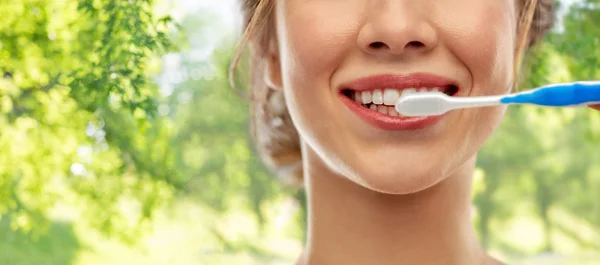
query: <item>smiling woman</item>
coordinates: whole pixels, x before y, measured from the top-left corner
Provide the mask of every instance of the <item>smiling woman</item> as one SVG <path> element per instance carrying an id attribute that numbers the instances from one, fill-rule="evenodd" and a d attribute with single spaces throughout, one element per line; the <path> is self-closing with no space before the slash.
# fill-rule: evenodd
<path id="1" fill-rule="evenodd" d="M 240 47 L 247 43 L 252 46 L 253 60 L 252 71 L 254 76 L 251 87 L 252 97 L 255 101 L 253 105 L 253 133 L 260 151 L 266 163 L 272 167 L 285 182 L 302 186 L 302 170 L 300 160 L 301 155 L 297 130 L 292 121 L 285 104 L 282 90 L 273 90 L 274 84 L 268 84 L 271 80 L 265 79 L 266 63 L 278 59 L 266 53 L 276 47 L 277 37 L 275 33 L 275 21 L 273 9 L 276 1 L 266 0 L 249 0 L 243 1 L 243 7 L 245 31 Z M 513 76 L 518 77 L 520 57 L 525 47 L 535 44 L 553 25 L 553 1 L 544 0 L 537 2 L 535 10 L 527 5 L 533 5 L 533 1 L 519 1 L 520 7 L 519 17 L 520 25 L 518 29 L 514 22 L 515 31 L 519 32 L 520 41 L 514 40 L 514 45 L 516 52 L 514 58 Z M 242 49 L 238 49 L 238 57 L 232 65 L 230 78 L 234 77 L 233 72 Z M 472 15 L 466 15 L 470 10 L 463 10 L 464 17 L 475 17 Z M 513 78 L 513 82 L 517 83 L 517 78 Z M 483 64 L 492 65 L 490 61 Z M 482 24 L 488 26 L 488 21 Z M 365 101 L 369 96 L 365 94 Z M 516 21 L 516 12 L 513 13 Z M 274 123 L 280 125 L 274 127 Z M 380 44 L 384 42 L 375 42 Z"/>
<path id="2" fill-rule="evenodd" d="M 462 110 L 435 117 L 415 118 L 402 117 L 389 108 L 390 103 L 402 93 L 427 90 L 440 90 L 450 95 L 473 96 L 504 94 L 516 88 L 523 52 L 538 41 L 553 24 L 553 0 L 494 1 L 462 0 L 428 1 L 357 1 L 245 0 L 244 7 L 246 30 L 242 44 L 249 42 L 252 50 L 253 135 L 262 155 L 282 178 L 290 179 L 307 189 L 309 214 L 307 245 L 297 264 L 492 264 L 498 262 L 481 251 L 470 223 L 471 180 L 478 151 L 502 121 L 505 107 Z"/>

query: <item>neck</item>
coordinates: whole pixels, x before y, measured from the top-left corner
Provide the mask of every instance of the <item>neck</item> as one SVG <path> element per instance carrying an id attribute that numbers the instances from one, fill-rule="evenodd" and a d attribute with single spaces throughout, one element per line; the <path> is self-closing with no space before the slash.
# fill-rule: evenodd
<path id="1" fill-rule="evenodd" d="M 471 179 L 475 158 L 471 159 L 451 176 L 434 186 L 418 193 L 407 195 L 391 195 L 374 192 L 331 172 L 310 148 L 305 146 L 304 164 L 308 209 L 307 245 L 299 264 L 303 265 L 358 264 L 400 265 L 405 264 L 456 264 L 467 265 L 482 264 L 487 258 L 481 249 L 471 223 Z"/>

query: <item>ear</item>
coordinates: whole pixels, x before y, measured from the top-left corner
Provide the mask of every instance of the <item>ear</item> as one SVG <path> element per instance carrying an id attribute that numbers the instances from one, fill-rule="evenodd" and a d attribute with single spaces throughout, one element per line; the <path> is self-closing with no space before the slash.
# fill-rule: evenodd
<path id="1" fill-rule="evenodd" d="M 266 54 L 265 63 L 264 74 L 263 78 L 266 85 L 272 89 L 277 90 L 282 90 L 283 87 L 282 82 L 282 78 L 280 58 L 279 52 L 277 46 L 276 40 L 270 41 L 268 50 Z"/>

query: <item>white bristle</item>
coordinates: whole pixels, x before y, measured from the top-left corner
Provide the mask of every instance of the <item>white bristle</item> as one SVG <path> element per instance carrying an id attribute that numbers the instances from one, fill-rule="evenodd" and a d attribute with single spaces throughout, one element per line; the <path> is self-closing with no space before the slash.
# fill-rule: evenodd
<path id="1" fill-rule="evenodd" d="M 447 97 L 444 93 L 436 92 L 431 93 L 417 93 L 413 94 L 405 95 L 399 99 L 395 106 L 397 112 L 404 116 L 431 116 L 440 115 L 448 111 Z"/>

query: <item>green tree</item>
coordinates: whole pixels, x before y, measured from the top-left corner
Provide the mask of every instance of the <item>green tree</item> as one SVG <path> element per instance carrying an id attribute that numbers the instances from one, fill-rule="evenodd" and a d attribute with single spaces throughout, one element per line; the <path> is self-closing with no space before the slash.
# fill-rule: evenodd
<path id="1" fill-rule="evenodd" d="M 165 155 L 168 144 L 163 141 L 169 133 L 167 125 L 155 118 L 157 88 L 150 80 L 157 56 L 171 48 L 166 32 L 172 21 L 169 17 L 157 18 L 152 11 L 154 2 L 150 0 L 124 1 L 27 0 L 17 1 L 3 0 L 0 15 L 0 118 L 0 193 L 0 216 L 8 216 L 15 230 L 42 232 L 50 211 L 58 202 L 83 208 L 83 218 L 106 233 L 135 231 L 138 223 L 150 216 L 159 203 L 170 194 L 169 178 L 170 162 Z M 136 216 L 126 216 L 127 211 L 119 210 L 126 202 L 137 204 Z"/>

